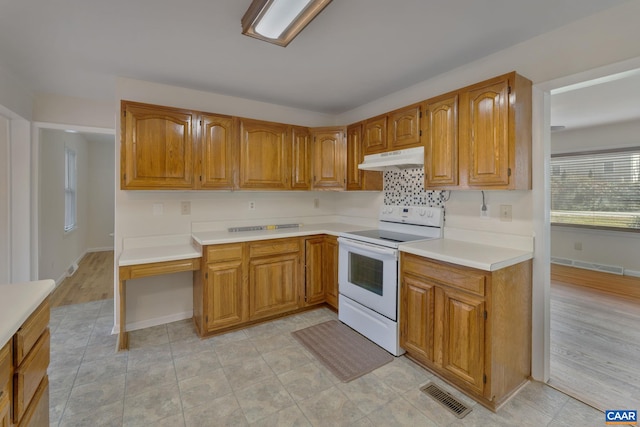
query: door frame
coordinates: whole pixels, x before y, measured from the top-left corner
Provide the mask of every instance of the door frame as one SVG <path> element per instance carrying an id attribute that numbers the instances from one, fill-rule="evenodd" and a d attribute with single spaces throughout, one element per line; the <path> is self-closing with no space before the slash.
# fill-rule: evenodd
<path id="1" fill-rule="evenodd" d="M 31 271 L 31 280 L 38 280 L 39 270 L 39 182 L 41 131 L 45 129 L 77 131 L 75 132 L 87 133 L 106 134 L 116 136 L 115 129 L 97 127 L 73 125 L 69 125 L 45 122 L 33 122 L 31 125 L 31 197 L 30 230 L 31 228 L 31 257 L 30 261 Z M 115 149 L 115 155 L 119 156 L 119 150 Z"/>
<path id="2" fill-rule="evenodd" d="M 550 227 L 550 157 L 551 146 L 550 127 L 551 123 L 550 98 L 552 91 L 566 86 L 588 84 L 590 80 L 600 79 L 640 69 L 640 57 L 637 57 L 533 85 L 532 126 L 532 170 L 533 228 L 535 239 L 533 270 L 532 311 L 532 377 L 539 381 L 548 382 L 550 373 Z"/>

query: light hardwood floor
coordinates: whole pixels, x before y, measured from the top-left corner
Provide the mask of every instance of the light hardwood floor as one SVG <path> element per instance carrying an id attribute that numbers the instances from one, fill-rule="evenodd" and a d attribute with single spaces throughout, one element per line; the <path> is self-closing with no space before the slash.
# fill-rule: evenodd
<path id="1" fill-rule="evenodd" d="M 613 409 L 640 409 L 640 303 L 635 301 L 573 285 L 551 282 L 551 348 L 550 385 L 600 410 Z"/>
<path id="2" fill-rule="evenodd" d="M 88 302 L 109 299 L 114 297 L 113 289 L 114 287 L 114 251 L 103 251 L 101 252 L 93 252 L 87 253 L 80 262 L 77 270 L 71 277 L 67 277 L 54 291 L 51 297 L 51 306 L 54 307 Z"/>

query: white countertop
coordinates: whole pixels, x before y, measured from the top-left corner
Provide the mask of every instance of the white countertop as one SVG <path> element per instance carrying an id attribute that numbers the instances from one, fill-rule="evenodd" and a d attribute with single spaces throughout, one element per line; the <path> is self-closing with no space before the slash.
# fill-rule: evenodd
<path id="1" fill-rule="evenodd" d="M 55 287 L 55 282 L 52 280 L 43 280 L 39 281 L 27 282 L 0 285 L 0 347 L 4 346 L 33 312 L 45 299 Z"/>
<path id="2" fill-rule="evenodd" d="M 274 238 L 280 238 L 304 236 L 319 234 L 338 235 L 343 232 L 371 229 L 371 227 L 342 223 L 319 223 L 317 224 L 311 224 L 296 228 L 287 228 L 271 230 L 246 231 L 230 232 L 225 230 L 196 232 L 192 233 L 193 239 L 202 246 L 207 245 L 262 240 Z"/>
<path id="3" fill-rule="evenodd" d="M 343 232 L 367 229 L 371 227 L 342 223 L 322 223 L 318 224 L 311 224 L 296 228 L 287 228 L 271 230 L 265 230 L 230 232 L 226 230 L 193 232 L 186 240 L 184 235 L 154 236 L 148 237 L 127 239 L 123 250 L 119 257 L 118 262 L 119 267 L 126 266 L 178 260 L 198 258 L 202 256 L 202 246 L 217 244 L 263 240 L 275 238 L 282 238 L 304 236 L 320 234 L 338 235 Z"/>
<path id="4" fill-rule="evenodd" d="M 189 243 L 179 244 L 155 246 L 133 248 L 123 250 L 118 260 L 118 266 L 125 266 L 170 261 L 198 258 L 202 256 L 201 248 L 197 248 L 193 245 Z"/>
<path id="5" fill-rule="evenodd" d="M 450 239 L 445 238 L 413 243 L 400 244 L 399 251 L 410 253 L 432 259 L 488 271 L 495 271 L 533 258 L 533 251 L 528 251 Z"/>

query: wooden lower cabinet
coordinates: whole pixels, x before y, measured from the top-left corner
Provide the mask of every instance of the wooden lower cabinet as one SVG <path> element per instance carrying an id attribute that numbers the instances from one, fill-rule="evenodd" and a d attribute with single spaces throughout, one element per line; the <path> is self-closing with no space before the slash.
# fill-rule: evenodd
<path id="1" fill-rule="evenodd" d="M 312 305 L 325 302 L 337 310 L 338 280 L 338 248 L 337 237 L 327 235 L 305 238 L 305 301 L 306 305 Z"/>
<path id="2" fill-rule="evenodd" d="M 194 319 L 197 330 L 201 336 L 217 330 L 237 325 L 247 320 L 248 316 L 247 299 L 247 284 L 244 265 L 244 243 L 239 243 L 207 246 L 203 252 L 204 257 L 201 270 L 194 275 Z"/>
<path id="3" fill-rule="evenodd" d="M 527 381 L 530 375 L 531 335 L 531 260 L 491 272 L 435 261 L 411 254 L 401 253 L 400 322 L 400 344 L 407 352 L 408 356 L 490 409 L 496 410 Z"/>
<path id="4" fill-rule="evenodd" d="M 327 303 L 337 309 L 337 277 L 338 245 L 336 236 L 319 235 L 299 238 L 287 238 L 205 246 L 200 270 L 195 272 L 193 289 L 194 323 L 198 333 L 202 337 L 295 312 L 317 304 Z"/>
<path id="5" fill-rule="evenodd" d="M 249 319 L 254 320 L 279 314 L 294 310 L 299 307 L 300 265 L 300 253 L 287 254 L 270 256 L 249 260 L 249 290 L 250 294 L 249 313 Z"/>
<path id="6" fill-rule="evenodd" d="M 323 279 L 325 284 L 325 294 L 326 302 L 335 309 L 338 310 L 338 244 L 337 237 L 333 236 L 326 236 L 324 244 L 323 263 L 323 269 L 324 275 Z"/>
<path id="7" fill-rule="evenodd" d="M 314 305 L 325 301 L 325 287 L 323 258 L 324 258 L 325 236 L 316 236 L 305 239 L 305 305 Z"/>
<path id="8" fill-rule="evenodd" d="M 22 426 L 39 427 L 49 426 L 49 385 L 47 373 L 50 359 L 50 334 L 48 326 L 50 309 L 48 299 L 42 303 L 21 326 L 11 339 L 0 351 L 0 427 Z"/>

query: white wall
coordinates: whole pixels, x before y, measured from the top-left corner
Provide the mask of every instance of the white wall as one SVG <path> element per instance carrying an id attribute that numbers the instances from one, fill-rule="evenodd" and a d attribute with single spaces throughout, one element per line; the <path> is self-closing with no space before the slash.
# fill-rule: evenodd
<path id="1" fill-rule="evenodd" d="M 92 251 L 113 249 L 113 240 L 115 209 L 114 203 L 115 189 L 113 184 L 115 175 L 115 136 L 109 141 L 93 141 L 89 136 L 88 183 L 89 187 L 88 202 L 88 215 L 89 227 L 86 246 L 88 251 Z"/>
<path id="2" fill-rule="evenodd" d="M 58 130 L 43 129 L 41 133 L 40 156 L 43 160 L 40 165 L 39 238 L 39 279 L 52 279 L 58 282 L 64 278 L 69 267 L 74 263 L 79 261 L 86 251 L 89 228 L 89 144 L 81 134 L 73 133 L 68 133 Z M 75 150 L 77 157 L 77 228 L 69 232 L 64 232 L 65 212 L 64 187 L 65 176 L 65 147 Z"/>
<path id="3" fill-rule="evenodd" d="M 2 66 L 0 66 L 0 106 L 9 110 L 15 115 L 27 120 L 31 120 L 33 105 L 33 94 L 23 82 L 14 74 Z M 4 113 L 8 118 L 14 118 L 10 115 Z"/>
<path id="4" fill-rule="evenodd" d="M 67 125 L 78 125 L 86 127 L 113 129 L 115 124 L 115 119 L 116 111 L 111 102 L 98 101 L 94 100 L 77 98 L 53 94 L 38 94 L 35 98 L 33 104 L 33 120 L 37 122 L 52 123 Z"/>
<path id="5" fill-rule="evenodd" d="M 5 117 L 0 115 L 0 284 L 10 282 L 10 255 L 11 251 L 9 226 L 10 227 L 10 190 L 9 137 L 9 120 Z"/>
<path id="6" fill-rule="evenodd" d="M 600 264 L 621 266 L 628 270 L 626 274 L 640 275 L 640 233 L 593 230 L 560 226 L 553 226 L 551 230 L 551 256 Z M 640 147 L 640 120 L 635 120 L 605 125 L 551 133 L 551 150 L 552 154 L 613 148 L 632 147 Z M 576 243 L 581 243 L 582 250 L 575 249 Z"/>

